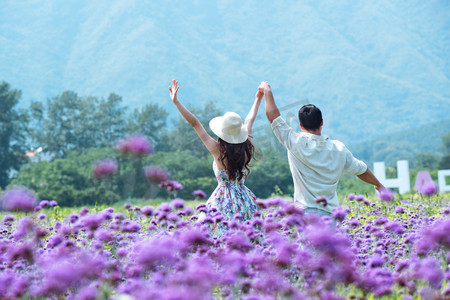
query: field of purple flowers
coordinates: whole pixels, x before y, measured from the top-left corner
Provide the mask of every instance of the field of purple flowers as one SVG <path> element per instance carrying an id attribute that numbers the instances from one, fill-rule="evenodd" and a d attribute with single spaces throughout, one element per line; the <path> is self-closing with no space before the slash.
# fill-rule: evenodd
<path id="1" fill-rule="evenodd" d="M 375 298 L 398 299 L 450 299 L 450 210 L 448 200 L 439 195 L 402 200 L 397 197 L 384 200 L 349 194 L 341 207 L 333 211 L 336 227 L 331 219 L 305 214 L 290 203 L 278 198 L 257 201 L 260 211 L 253 220 L 244 222 L 238 219 L 225 221 L 218 211 L 208 211 L 203 203 L 192 209 L 180 198 L 155 207 L 126 204 L 123 208 L 61 209 L 56 202 L 43 201 L 39 203 L 30 191 L 17 189 L 3 193 L 2 199 L 3 209 L 16 212 L 0 214 L 0 299 L 7 299 L 203 299 L 370 299 Z M 224 222 L 230 229 L 222 236 L 213 236 L 209 229 L 215 222 Z M 202 211 L 207 213 L 207 218 L 197 218 Z"/>

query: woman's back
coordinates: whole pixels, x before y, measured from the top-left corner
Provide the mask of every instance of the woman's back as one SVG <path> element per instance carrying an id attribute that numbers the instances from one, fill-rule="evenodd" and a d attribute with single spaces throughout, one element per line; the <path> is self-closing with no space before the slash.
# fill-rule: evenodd
<path id="1" fill-rule="evenodd" d="M 214 173 L 217 179 L 219 184 L 222 183 L 226 183 L 243 185 L 247 176 L 248 173 L 245 167 L 242 171 L 244 175 L 243 176 L 239 181 L 237 179 L 231 180 L 230 179 L 227 172 L 226 168 L 219 168 L 217 165 L 216 161 L 213 162 L 213 167 Z"/>

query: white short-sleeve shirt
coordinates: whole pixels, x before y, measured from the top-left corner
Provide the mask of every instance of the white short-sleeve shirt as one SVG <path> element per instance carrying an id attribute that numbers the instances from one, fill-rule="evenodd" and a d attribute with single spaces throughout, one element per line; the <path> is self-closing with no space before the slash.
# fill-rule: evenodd
<path id="1" fill-rule="evenodd" d="M 275 135 L 278 139 L 288 150 L 288 160 L 293 179 L 294 187 L 294 201 L 299 208 L 315 208 L 330 212 L 339 205 L 336 191 L 340 176 L 344 173 L 351 175 L 362 175 L 367 169 L 367 165 L 354 157 L 344 144 L 336 140 L 330 140 L 327 136 L 321 135 L 321 136 L 303 132 L 294 132 L 281 116 L 272 121 L 271 127 Z M 315 202 L 316 198 L 324 196 L 328 199 L 328 205 L 324 207 L 323 205 Z"/>

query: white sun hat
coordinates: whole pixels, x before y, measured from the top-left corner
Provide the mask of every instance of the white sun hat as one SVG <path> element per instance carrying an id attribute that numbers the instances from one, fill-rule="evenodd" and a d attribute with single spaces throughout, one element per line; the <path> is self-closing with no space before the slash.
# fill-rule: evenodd
<path id="1" fill-rule="evenodd" d="M 213 118 L 209 123 L 210 129 L 220 138 L 226 142 L 232 144 L 238 144 L 242 143 L 246 141 L 248 137 L 248 131 L 243 123 L 242 118 L 237 114 L 233 112 L 227 112 L 224 116 L 220 117 Z"/>

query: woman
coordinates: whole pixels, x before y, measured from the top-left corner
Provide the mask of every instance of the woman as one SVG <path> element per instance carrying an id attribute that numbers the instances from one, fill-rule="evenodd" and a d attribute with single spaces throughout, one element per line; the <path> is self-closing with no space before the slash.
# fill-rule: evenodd
<path id="1" fill-rule="evenodd" d="M 244 123 L 238 114 L 231 112 L 227 112 L 224 116 L 215 118 L 210 121 L 209 125 L 211 129 L 218 137 L 217 141 L 210 136 L 196 117 L 187 109 L 183 106 L 177 98 L 177 92 L 179 88 L 177 81 L 173 80 L 172 87 L 169 87 L 171 99 L 182 115 L 194 129 L 206 147 L 214 158 L 213 169 L 218 181 L 218 185 L 208 200 L 206 204 L 209 210 L 215 209 L 222 213 L 223 221 L 232 220 L 236 217 L 244 221 L 252 218 L 257 208 L 255 202 L 256 198 L 252 191 L 245 186 L 244 182 L 249 172 L 248 166 L 254 155 L 254 147 L 250 139 L 253 125 L 255 119 L 264 93 L 259 91 L 256 94 L 254 103 Z M 216 224 L 213 227 L 214 233 L 221 234 L 226 230 L 225 226 Z"/>

